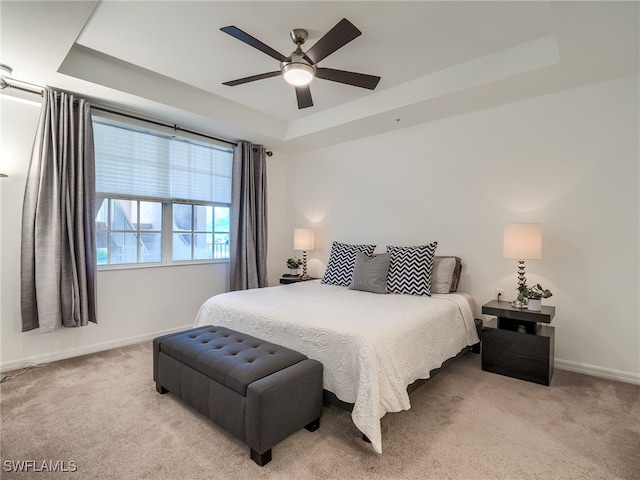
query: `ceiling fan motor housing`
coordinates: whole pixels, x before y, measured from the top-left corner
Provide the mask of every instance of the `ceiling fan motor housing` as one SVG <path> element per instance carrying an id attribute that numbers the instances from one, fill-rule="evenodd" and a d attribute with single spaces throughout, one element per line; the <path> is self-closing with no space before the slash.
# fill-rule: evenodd
<path id="1" fill-rule="evenodd" d="M 308 38 L 308 32 L 304 29 L 294 29 L 290 31 L 290 36 L 293 42 L 294 43 L 299 46 L 300 45 L 305 43 Z"/>

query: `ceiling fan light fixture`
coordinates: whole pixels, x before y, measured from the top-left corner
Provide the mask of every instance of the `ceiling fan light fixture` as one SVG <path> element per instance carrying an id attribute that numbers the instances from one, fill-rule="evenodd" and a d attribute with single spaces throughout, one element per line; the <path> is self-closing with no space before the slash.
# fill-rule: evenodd
<path id="1" fill-rule="evenodd" d="M 315 69 L 310 65 L 303 63 L 290 63 L 283 66 L 282 71 L 285 80 L 292 85 L 297 86 L 301 86 L 308 85 L 314 77 L 315 73 Z"/>

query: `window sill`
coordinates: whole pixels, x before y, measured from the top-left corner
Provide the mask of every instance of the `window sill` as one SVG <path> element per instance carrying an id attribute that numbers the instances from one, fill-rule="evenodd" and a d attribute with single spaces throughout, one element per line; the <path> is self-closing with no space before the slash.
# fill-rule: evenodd
<path id="1" fill-rule="evenodd" d="M 191 261 L 167 263 L 130 264 L 120 264 L 98 265 L 97 270 L 98 272 L 109 271 L 113 271 L 139 269 L 154 268 L 177 267 L 198 266 L 205 265 L 228 264 L 230 259 L 220 259 L 218 260 L 196 261 Z"/>

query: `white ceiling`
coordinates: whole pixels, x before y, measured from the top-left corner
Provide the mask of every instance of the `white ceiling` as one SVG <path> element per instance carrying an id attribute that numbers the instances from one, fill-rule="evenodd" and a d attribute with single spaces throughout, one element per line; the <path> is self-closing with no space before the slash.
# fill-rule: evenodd
<path id="1" fill-rule="evenodd" d="M 137 111 L 234 139 L 244 138 L 283 152 L 301 151 L 594 82 L 638 72 L 639 54 L 639 2 L 497 2 L 417 1 L 325 2 L 321 1 L 271 2 L 92 1 L 76 2 L 4 2 L 0 3 L 2 26 L 0 62 L 12 66 L 17 79 L 79 92 L 99 103 Z M 289 38 L 291 28 L 306 28 L 310 36 L 303 49 L 308 49 L 344 16 L 363 32 L 361 36 L 320 62 L 321 66 L 377 75 L 382 78 L 375 92 L 316 78 L 311 85 L 314 107 L 298 111 L 294 91 L 280 76 L 234 87 L 223 86 L 221 82 L 278 69 L 278 61 L 218 30 L 223 26 L 234 25 L 288 56 L 295 47 Z"/>

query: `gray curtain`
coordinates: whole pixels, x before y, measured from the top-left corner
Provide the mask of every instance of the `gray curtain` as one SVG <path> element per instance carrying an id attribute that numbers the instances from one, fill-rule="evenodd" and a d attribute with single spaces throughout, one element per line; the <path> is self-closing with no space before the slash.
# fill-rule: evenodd
<path id="1" fill-rule="evenodd" d="M 266 179 L 266 149 L 261 146 L 254 146 L 247 142 L 239 142 L 234 151 L 232 181 L 230 267 L 230 290 L 243 290 L 267 286 L 267 269 L 266 265 L 267 247 L 267 221 L 266 198 L 267 194 Z"/>
<path id="2" fill-rule="evenodd" d="M 89 102 L 71 95 L 46 88 L 27 178 L 22 216 L 21 285 L 22 332 L 39 328 L 42 333 L 53 331 L 59 327 L 72 327 L 83 326 L 96 321 L 95 187 L 93 136 Z"/>

